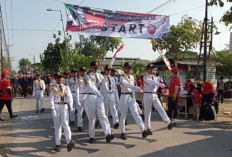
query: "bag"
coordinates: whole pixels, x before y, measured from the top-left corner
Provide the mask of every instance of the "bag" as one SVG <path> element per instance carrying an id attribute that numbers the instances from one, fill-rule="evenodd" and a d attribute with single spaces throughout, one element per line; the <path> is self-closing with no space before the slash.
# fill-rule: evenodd
<path id="1" fill-rule="evenodd" d="M 5 83 L 6 82 L 4 82 L 1 89 L 0 90 L 0 98 L 2 96 L 3 92 L 3 87 Z"/>

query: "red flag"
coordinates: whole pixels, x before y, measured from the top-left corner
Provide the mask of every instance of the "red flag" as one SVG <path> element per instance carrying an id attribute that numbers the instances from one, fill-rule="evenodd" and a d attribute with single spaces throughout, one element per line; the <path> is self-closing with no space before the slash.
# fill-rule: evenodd
<path id="1" fill-rule="evenodd" d="M 116 53 L 122 50 L 124 46 L 124 44 L 122 44 L 116 52 Z"/>
<path id="2" fill-rule="evenodd" d="M 116 54 L 123 49 L 124 45 L 123 43 L 115 53 L 109 65 L 112 66 L 113 66 L 113 64 L 116 58 Z"/>

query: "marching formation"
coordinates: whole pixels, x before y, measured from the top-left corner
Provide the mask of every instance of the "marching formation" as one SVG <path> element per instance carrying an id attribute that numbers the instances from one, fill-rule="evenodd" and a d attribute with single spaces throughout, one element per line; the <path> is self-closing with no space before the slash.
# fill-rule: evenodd
<path id="1" fill-rule="evenodd" d="M 158 90 L 165 87 L 164 82 L 163 84 L 160 77 L 153 74 L 154 68 L 154 64 L 148 64 L 146 68 L 148 73 L 143 77 L 143 87 L 139 86 L 139 82 L 134 80 L 134 77 L 131 75 L 132 71 L 132 64 L 128 62 L 124 62 L 124 73 L 119 76 L 115 76 L 115 70 L 108 66 L 104 66 L 104 72 L 100 72 L 98 62 L 95 61 L 90 63 L 89 72 L 86 67 L 81 67 L 79 70 L 73 69 L 70 74 L 66 72 L 62 73 L 59 72 L 53 75 L 44 76 L 42 78 L 41 74 L 36 74 L 35 77 L 30 77 L 20 76 L 17 80 L 14 75 L 11 79 L 13 97 L 15 97 L 17 90 L 25 99 L 28 94 L 34 96 L 36 102 L 35 113 L 43 113 L 45 110 L 43 97 L 45 93 L 49 96 L 50 108 L 51 108 L 55 131 L 55 149 L 58 153 L 61 149 L 61 141 L 62 129 L 64 133 L 67 145 L 67 151 L 70 152 L 75 145 L 75 141 L 72 139 L 70 126 L 74 126 L 76 120 L 77 132 L 83 132 L 83 117 L 86 115 L 88 119 L 89 141 L 91 143 L 95 143 L 95 128 L 100 124 L 104 132 L 106 143 L 110 143 L 115 137 L 112 132 L 110 123 L 108 119 L 111 116 L 113 120 L 113 124 L 112 128 L 119 129 L 121 133 L 120 137 L 123 141 L 127 139 L 126 130 L 127 121 L 126 121 L 128 110 L 130 111 L 141 132 L 141 137 L 144 138 L 152 134 L 150 120 L 151 122 L 151 111 L 153 106 L 157 110 L 169 130 L 176 126 L 176 122 L 171 121 L 169 117 L 164 110 L 158 95 Z M 144 113 L 143 114 L 136 99 L 136 93 L 142 93 L 144 94 L 142 102 L 143 102 Z"/>

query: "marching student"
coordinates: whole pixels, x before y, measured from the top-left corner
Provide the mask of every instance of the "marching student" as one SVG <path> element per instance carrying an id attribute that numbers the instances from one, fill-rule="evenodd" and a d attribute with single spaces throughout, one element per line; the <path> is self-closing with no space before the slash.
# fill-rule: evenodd
<path id="1" fill-rule="evenodd" d="M 81 67 L 80 70 L 80 74 L 78 78 L 79 94 L 79 99 L 80 105 L 78 107 L 78 114 L 77 112 L 78 116 L 77 115 L 78 119 L 77 123 L 78 131 L 78 132 L 82 132 L 83 131 L 82 127 L 83 129 L 83 117 L 82 117 L 84 110 L 87 115 L 88 118 L 88 114 L 87 110 L 88 110 L 85 104 L 86 96 L 87 96 L 86 92 L 87 90 L 87 86 L 86 75 L 87 71 L 85 67 Z"/>
<path id="2" fill-rule="evenodd" d="M 176 124 L 175 122 L 171 122 L 169 118 L 164 110 L 158 97 L 156 93 L 158 91 L 158 87 L 160 87 L 164 88 L 165 86 L 164 84 L 157 82 L 160 80 L 157 80 L 153 74 L 154 66 L 153 64 L 148 64 L 146 68 L 147 69 L 147 73 L 145 77 L 143 78 L 145 86 L 144 91 L 144 99 L 143 97 L 144 107 L 145 125 L 145 129 L 148 131 L 149 135 L 152 135 L 151 127 L 150 123 L 151 117 L 151 109 L 153 105 L 157 110 L 165 123 L 168 127 L 168 130 L 171 130 L 174 126 L 175 128 Z"/>
<path id="3" fill-rule="evenodd" d="M 77 70 L 73 69 L 71 72 L 72 77 L 69 79 L 68 84 L 72 94 L 73 98 L 73 106 L 74 110 L 72 111 L 70 111 L 70 125 L 74 125 L 75 118 L 76 112 L 77 114 L 77 109 L 78 109 L 80 105 L 79 98 L 79 92 L 78 81 L 77 74 L 78 76 Z"/>
<path id="4" fill-rule="evenodd" d="M 69 114 L 68 110 L 73 110 L 73 101 L 72 94 L 68 86 L 65 86 L 63 83 L 63 75 L 59 72 L 55 74 L 55 77 L 56 83 L 52 85 L 50 90 L 51 90 L 49 97 L 50 101 L 50 107 L 52 111 L 53 120 L 54 124 L 55 132 L 55 141 L 56 145 L 55 150 L 58 152 L 60 152 L 61 148 L 61 142 L 62 128 L 63 128 L 67 144 L 67 151 L 70 152 L 75 145 L 75 141 L 71 139 L 71 131 L 69 125 Z"/>
<path id="5" fill-rule="evenodd" d="M 110 141 L 114 139 L 114 135 L 112 133 L 111 135 L 111 130 L 110 125 L 108 119 L 105 114 L 105 108 L 104 108 L 102 92 L 100 88 L 101 85 L 104 78 L 103 77 L 101 74 L 97 73 L 99 65 L 99 63 L 95 61 L 90 63 L 90 67 L 91 71 L 87 76 L 86 74 L 87 87 L 86 94 L 87 94 L 85 102 L 86 107 L 88 108 L 87 113 L 88 111 L 89 127 L 89 134 L 90 138 L 89 142 L 91 143 L 95 143 L 95 138 L 94 140 L 95 134 L 95 125 L 96 115 L 97 115 L 101 124 L 102 129 L 103 128 L 106 139 L 106 143 L 112 142 Z"/>
<path id="6" fill-rule="evenodd" d="M 118 129 L 119 127 L 119 120 L 117 111 L 116 107 L 116 103 L 115 98 L 116 98 L 115 93 L 115 82 L 114 78 L 110 76 L 111 68 L 112 67 L 108 66 L 109 65 L 105 66 L 104 71 L 105 73 L 102 85 L 102 92 L 104 97 L 105 113 L 108 118 L 108 116 L 109 111 L 110 111 L 113 118 L 114 129 Z"/>
<path id="7" fill-rule="evenodd" d="M 36 101 L 36 113 L 40 113 L 39 112 L 40 109 L 42 114 L 45 110 L 44 105 L 44 98 L 43 100 L 45 89 L 45 84 L 43 80 L 41 80 L 41 74 L 38 73 L 36 76 L 37 76 L 37 78 L 33 83 L 33 96 L 35 97 Z"/>
<path id="8" fill-rule="evenodd" d="M 120 127 L 121 135 L 121 139 L 126 140 L 127 138 L 125 132 L 125 121 L 127 114 L 128 108 L 129 108 L 131 112 L 133 117 L 140 129 L 142 133 L 142 138 L 146 138 L 149 134 L 148 134 L 147 130 L 144 129 L 144 125 L 142 120 L 138 112 L 137 106 L 135 98 L 135 91 L 141 92 L 141 88 L 134 85 L 134 77 L 131 75 L 130 75 L 132 71 L 132 64 L 128 62 L 125 62 L 124 67 L 124 71 L 125 73 L 120 77 L 121 89 L 121 95 L 120 100 L 121 108 Z"/>

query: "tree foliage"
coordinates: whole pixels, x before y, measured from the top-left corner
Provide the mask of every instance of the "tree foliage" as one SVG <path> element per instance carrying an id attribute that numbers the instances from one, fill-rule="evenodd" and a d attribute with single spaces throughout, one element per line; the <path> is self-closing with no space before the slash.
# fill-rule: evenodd
<path id="1" fill-rule="evenodd" d="M 227 27 L 229 24 L 232 24 L 232 7 L 230 7 L 230 9 L 225 12 L 223 16 L 222 16 L 220 21 L 224 22 Z M 226 1 L 227 2 L 232 2 L 232 0 L 225 0 L 227 1 L 223 0 L 225 1 L 221 0 L 210 0 L 209 4 L 212 6 L 214 5 L 222 7 L 224 7 Z M 230 27 L 231 29 L 232 27 L 232 26 Z"/>
<path id="2" fill-rule="evenodd" d="M 19 65 L 18 66 L 20 70 L 19 69 L 19 73 L 25 74 L 30 70 L 31 62 L 30 63 L 29 59 L 25 58 L 21 58 L 23 59 L 20 59 L 18 63 Z"/>
<path id="3" fill-rule="evenodd" d="M 201 23 L 191 17 L 184 16 L 181 21 L 175 26 L 176 25 L 172 25 L 170 28 L 169 36 L 166 38 L 158 40 L 156 45 L 153 44 L 153 49 L 155 52 L 158 48 L 159 46 L 162 50 L 166 50 L 168 52 L 168 56 L 173 59 L 174 59 L 176 63 L 178 61 L 181 59 L 186 57 L 185 52 L 190 50 L 193 49 L 197 48 L 198 44 L 200 43 L 201 37 Z"/>
<path id="4" fill-rule="evenodd" d="M 231 76 L 232 74 L 232 53 L 227 49 L 223 49 L 225 50 L 217 51 L 214 50 L 211 56 L 211 59 L 216 62 L 217 62 L 216 71 L 218 75 Z"/>
<path id="5" fill-rule="evenodd" d="M 55 33 L 54 35 L 55 41 L 54 45 L 53 43 L 49 43 L 47 48 L 41 56 L 40 58 L 41 58 L 42 65 L 45 71 L 50 72 L 55 72 L 59 71 L 63 72 L 65 71 L 69 71 L 74 68 L 78 70 L 81 66 L 85 66 L 88 67 L 90 62 L 94 60 L 96 60 L 100 61 L 105 57 L 107 52 L 110 51 L 114 51 L 119 45 L 122 42 L 120 38 L 101 37 L 97 37 L 93 36 L 85 37 L 83 35 L 79 35 L 79 41 L 74 43 L 74 45 L 73 45 L 69 42 L 72 40 L 72 36 L 68 34 L 68 38 L 66 39 L 67 43 L 65 42 L 65 39 L 62 43 L 60 37 L 60 33 L 58 33 L 58 37 Z"/>

